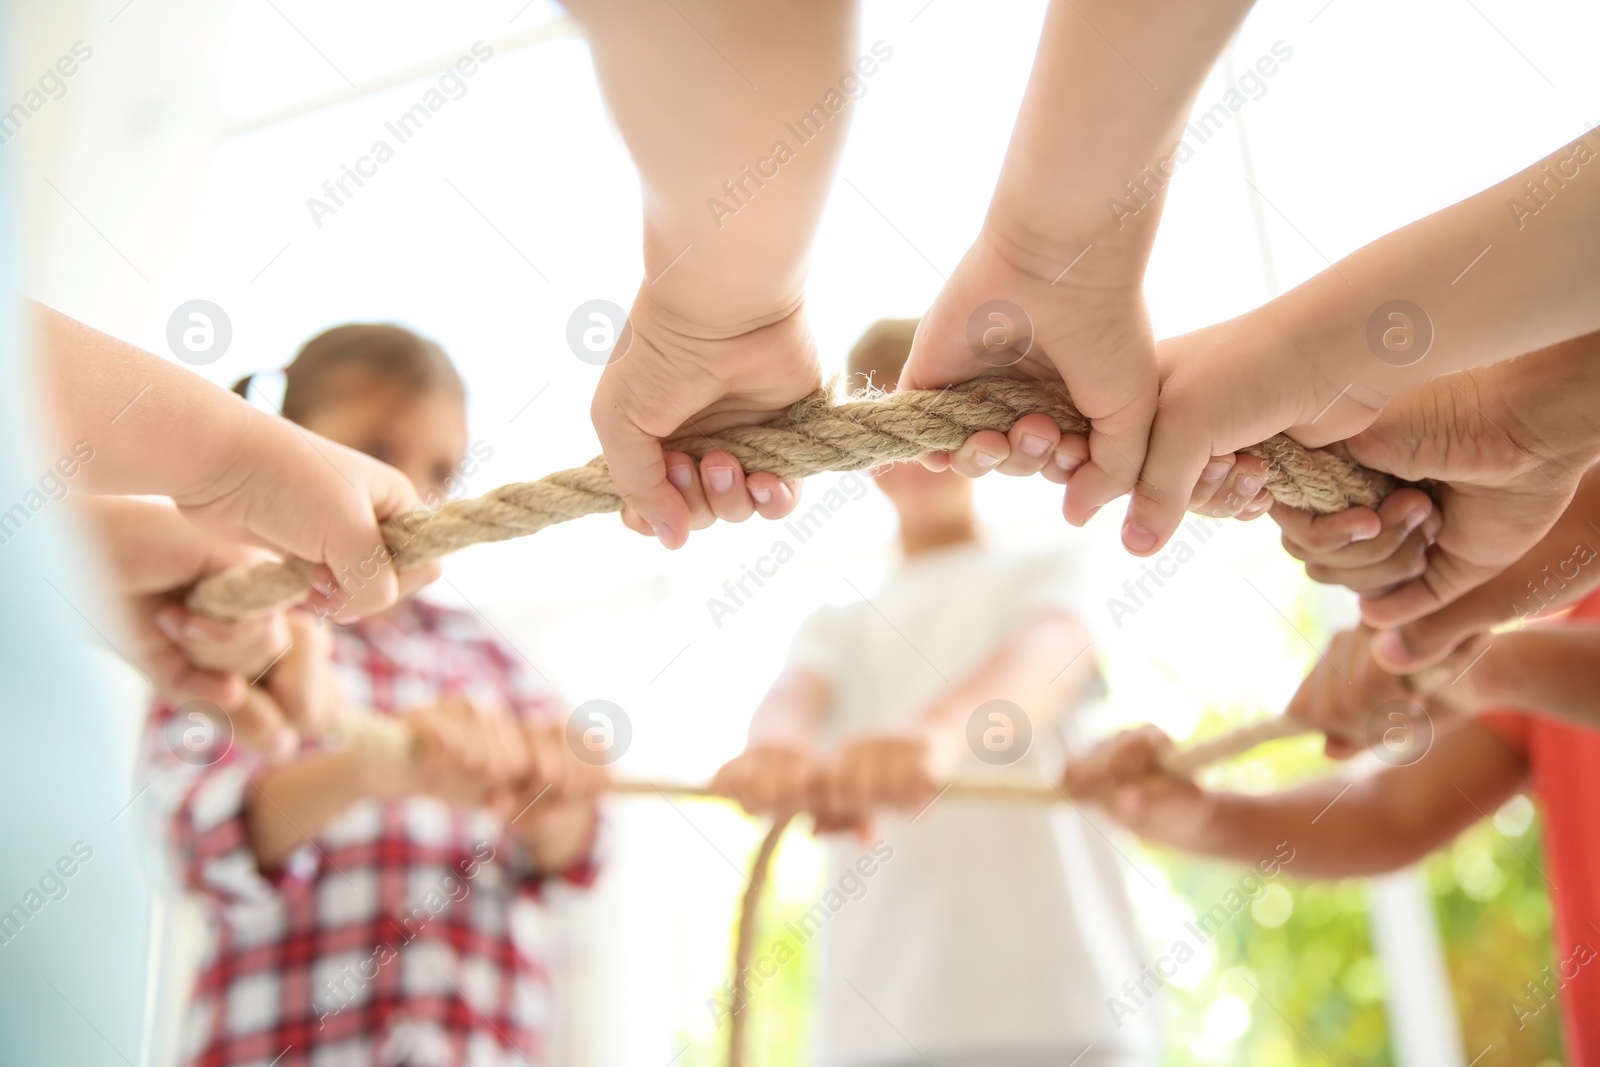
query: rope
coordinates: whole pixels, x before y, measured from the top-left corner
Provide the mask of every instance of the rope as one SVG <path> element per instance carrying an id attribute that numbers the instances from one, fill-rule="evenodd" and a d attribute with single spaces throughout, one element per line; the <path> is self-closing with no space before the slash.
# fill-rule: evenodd
<path id="1" fill-rule="evenodd" d="M 741 902 L 733 958 L 733 994 L 730 1006 L 727 1067 L 746 1067 L 748 1048 L 747 978 L 755 948 L 760 907 L 776 848 L 792 817 L 785 814 L 773 820 L 751 864 Z M 1254 722 L 1191 745 L 1166 750 L 1158 760 L 1163 771 L 1188 778 L 1204 767 L 1238 756 L 1263 743 L 1311 732 L 1311 727 L 1279 715 Z M 412 744 L 410 730 L 400 720 L 363 711 L 347 711 L 337 718 L 329 736 L 334 742 L 391 759 L 408 759 Z M 1070 799 L 1051 783 L 975 779 L 951 781 L 939 797 L 1039 804 L 1061 803 Z M 708 787 L 658 780 L 625 779 L 611 783 L 612 792 L 631 795 L 675 794 L 694 797 L 727 799 Z"/>
<path id="2" fill-rule="evenodd" d="M 850 471 L 957 447 L 978 430 L 1007 431 L 1023 414 L 1040 413 L 1050 416 L 1065 434 L 1086 435 L 1090 426 L 1060 384 L 988 377 L 939 391 L 911 391 L 836 403 L 823 391 L 796 404 L 772 422 L 668 441 L 662 447 L 700 458 L 713 451 L 729 452 L 748 470 L 799 478 L 826 471 Z M 601 456 L 583 466 L 551 474 L 535 482 L 505 485 L 479 498 L 447 502 L 433 510 L 421 505 L 381 526 L 388 556 L 399 568 L 413 567 L 472 544 L 529 536 L 551 525 L 587 515 L 620 511 L 623 502 Z M 1368 470 L 1338 452 L 1305 448 L 1281 434 L 1246 451 L 1268 463 L 1267 490 L 1285 506 L 1326 514 L 1356 506 L 1375 507 L 1398 484 L 1387 475 Z M 190 610 L 220 618 L 235 618 L 292 604 L 309 592 L 313 564 L 291 559 L 203 579 L 186 598 Z"/>

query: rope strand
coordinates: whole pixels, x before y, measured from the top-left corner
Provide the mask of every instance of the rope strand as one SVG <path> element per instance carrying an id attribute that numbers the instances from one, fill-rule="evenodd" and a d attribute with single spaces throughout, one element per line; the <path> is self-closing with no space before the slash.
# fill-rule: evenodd
<path id="1" fill-rule="evenodd" d="M 820 391 L 765 425 L 733 426 L 713 434 L 666 441 L 663 450 L 684 452 L 698 459 L 715 450 L 730 453 L 750 472 L 763 471 L 786 477 L 804 477 L 826 471 L 850 471 L 957 447 L 978 430 L 1006 431 L 1023 415 L 1038 413 L 1051 417 L 1064 434 L 1084 435 L 1090 426 L 1060 384 L 989 377 L 938 391 L 911 391 L 836 403 Z M 509 484 L 475 499 L 448 502 L 432 510 L 420 505 L 382 525 L 385 548 L 377 552 L 401 568 L 416 566 L 470 545 L 527 536 L 554 524 L 588 515 L 620 511 L 623 503 L 602 456 L 581 467 L 557 472 L 534 482 Z M 1267 490 L 1284 505 L 1322 514 L 1354 506 L 1374 507 L 1399 484 L 1387 475 L 1364 468 L 1338 451 L 1306 448 L 1280 434 L 1246 451 L 1268 463 Z M 236 618 L 292 604 L 309 593 L 313 564 L 292 558 L 202 580 L 186 598 L 189 610 L 219 618 Z"/>

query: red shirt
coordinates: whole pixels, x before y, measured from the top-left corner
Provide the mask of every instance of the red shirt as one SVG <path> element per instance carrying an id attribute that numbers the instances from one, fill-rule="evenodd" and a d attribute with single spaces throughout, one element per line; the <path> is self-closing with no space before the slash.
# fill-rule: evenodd
<path id="1" fill-rule="evenodd" d="M 168 726 L 174 709 L 158 705 L 146 726 L 144 766 L 177 878 L 202 896 L 211 920 L 207 947 L 185 1024 L 183 1060 L 186 1067 L 384 1065 L 495 1067 L 544 1063 L 544 1036 L 552 1005 L 549 973 L 523 936 L 540 923 L 518 923 L 518 943 L 512 943 L 513 903 L 539 895 L 542 883 L 517 844 L 488 812 L 452 807 L 430 798 L 358 802 L 329 823 L 270 877 L 258 870 L 244 822 L 252 785 L 268 768 L 238 746 L 205 767 L 179 760 Z M 334 630 L 334 664 L 351 703 L 391 715 L 451 695 L 493 699 L 524 718 L 561 713 L 553 692 L 519 654 L 467 614 L 412 599 L 381 618 Z M 585 885 L 594 873 L 588 860 L 562 877 Z"/>
<path id="2" fill-rule="evenodd" d="M 1555 966 L 1514 994 L 1513 1010 L 1535 1012 L 1554 995 L 1562 1014 L 1567 1053 L 1571 1067 L 1600 1067 L 1600 732 L 1526 712 L 1500 710 L 1478 720 L 1523 754 L 1543 813 L 1547 875 L 1555 913 Z M 1600 620 L 1600 592 L 1583 600 L 1567 619 Z"/>

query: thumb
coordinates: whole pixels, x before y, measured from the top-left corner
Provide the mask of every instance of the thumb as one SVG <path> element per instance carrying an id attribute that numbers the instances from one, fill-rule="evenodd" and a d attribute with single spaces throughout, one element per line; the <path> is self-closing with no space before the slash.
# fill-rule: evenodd
<path id="1" fill-rule="evenodd" d="M 686 542 L 690 525 L 689 508 L 681 493 L 668 482 L 660 438 L 642 428 L 634 416 L 617 399 L 613 399 L 603 380 L 602 387 L 596 391 L 591 413 L 608 469 L 623 499 L 650 528 L 665 547 L 675 550 Z"/>

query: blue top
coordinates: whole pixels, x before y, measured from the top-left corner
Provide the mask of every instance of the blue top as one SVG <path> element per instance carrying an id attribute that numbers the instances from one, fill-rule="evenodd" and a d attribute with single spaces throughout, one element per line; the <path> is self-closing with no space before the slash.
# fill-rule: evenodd
<path id="1" fill-rule="evenodd" d="M 26 366 L 18 290 L 15 148 L 0 146 L 0 1064 L 127 1067 L 142 1063 L 147 908 L 145 891 L 133 844 L 137 804 L 128 808 L 131 759 L 127 741 L 136 709 L 114 702 L 108 672 L 97 662 L 95 626 L 114 637 L 76 574 L 86 557 L 70 525 L 70 505 L 50 497 L 61 492 L 53 477 L 40 484 L 55 456 L 45 457 L 31 417 L 40 404 Z"/>

